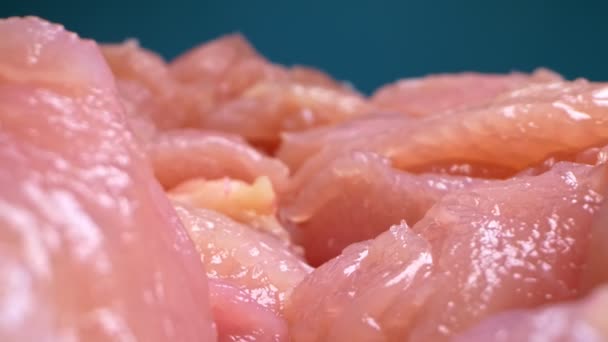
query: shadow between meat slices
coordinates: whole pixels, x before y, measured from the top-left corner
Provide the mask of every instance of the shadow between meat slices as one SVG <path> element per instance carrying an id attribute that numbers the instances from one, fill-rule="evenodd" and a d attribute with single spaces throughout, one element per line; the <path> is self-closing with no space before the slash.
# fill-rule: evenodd
<path id="1" fill-rule="evenodd" d="M 350 246 L 339 256 L 316 269 L 297 286 L 290 298 L 286 311 L 293 341 L 349 340 L 354 341 L 396 341 L 445 340 L 469 328 L 490 315 L 510 309 L 535 307 L 542 304 L 577 298 L 580 294 L 580 280 L 584 266 L 593 216 L 598 210 L 602 199 L 601 192 L 607 176 L 606 165 L 594 167 L 561 162 L 542 175 L 497 181 L 450 193 L 438 201 L 427 213 L 425 217 L 410 229 L 404 224 L 392 228 L 375 239 Z"/>
<path id="2" fill-rule="evenodd" d="M 125 121 L 110 72 L 94 42 L 80 39 L 60 26 L 32 17 L 0 20 L 0 162 L 3 166 L 0 173 L 0 340 L 5 341 L 106 341 L 111 340 L 134 341 L 215 341 L 215 328 L 211 318 L 207 282 L 195 249 L 129 131 L 125 127 Z"/>

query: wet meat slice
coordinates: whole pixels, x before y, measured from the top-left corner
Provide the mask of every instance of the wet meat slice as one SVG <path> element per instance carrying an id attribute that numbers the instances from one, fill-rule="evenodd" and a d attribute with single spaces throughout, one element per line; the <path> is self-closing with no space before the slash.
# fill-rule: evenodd
<path id="1" fill-rule="evenodd" d="M 312 127 L 332 125 L 370 112 L 371 108 L 361 95 L 349 90 L 341 88 L 302 84 L 288 80 L 281 82 L 260 82 L 243 93 L 238 99 L 228 102 L 216 111 L 206 116 L 202 120 L 203 127 L 238 134 L 257 145 L 273 147 L 278 145 L 281 133 L 285 132 L 305 130 Z"/>
<path id="2" fill-rule="evenodd" d="M 287 183 L 288 169 L 279 161 L 263 154 L 246 144 L 241 138 L 232 135 L 193 130 L 173 130 L 160 133 L 148 142 L 146 149 L 157 178 L 166 189 L 170 189 L 185 181 L 196 178 L 215 179 L 227 177 L 252 183 L 258 176 L 268 176 L 277 192 L 283 190 Z"/>
<path id="3" fill-rule="evenodd" d="M 239 34 L 230 34 L 200 45 L 183 54 L 170 63 L 169 67 L 171 75 L 184 86 L 182 90 L 184 99 L 189 101 L 188 106 L 189 114 L 195 126 L 200 127 L 201 120 L 227 101 L 237 98 L 245 91 L 262 80 L 282 80 L 288 77 L 286 70 L 270 63 L 256 51 L 246 39 Z"/>
<path id="4" fill-rule="evenodd" d="M 182 183 L 168 192 L 170 198 L 191 207 L 208 209 L 216 211 L 225 215 L 256 230 L 275 236 L 291 247 L 291 239 L 289 233 L 278 221 L 276 216 L 277 197 L 267 176 L 258 177 L 252 184 L 228 178 L 214 180 L 194 179 Z"/>
<path id="5" fill-rule="evenodd" d="M 438 163 L 491 165 L 500 170 L 510 170 L 516 172 L 537 164 L 556 153 L 575 153 L 589 147 L 605 144 L 608 139 L 608 85 L 579 80 L 571 82 L 561 82 L 533 85 L 499 96 L 485 107 L 460 111 L 447 116 L 432 116 L 416 120 L 407 118 L 402 120 L 385 118 L 386 122 L 368 126 L 364 119 L 345 127 L 289 135 L 277 154 L 294 172 L 304 164 L 313 169 L 327 163 L 347 151 L 356 149 L 373 151 L 390 158 L 395 167 L 404 170 L 415 170 L 419 172 L 430 170 Z M 324 145 L 325 141 L 331 141 L 331 145 Z M 337 131 L 335 138 L 330 137 Z"/>
<path id="6" fill-rule="evenodd" d="M 287 326 L 285 319 L 256 302 L 246 293 L 235 286 L 223 281 L 215 279 L 209 281 L 211 306 L 213 311 L 213 316 L 218 328 L 218 342 L 249 341 L 261 341 L 276 342 L 289 341 Z"/>
<path id="7" fill-rule="evenodd" d="M 4 165 L 0 172 L 0 337 L 2 341 L 52 341 L 75 340 L 98 341 L 118 340 L 127 341 L 214 341 L 215 331 L 210 312 L 207 282 L 195 249 L 125 125 L 111 74 L 94 42 L 80 39 L 59 26 L 34 18 L 0 20 L 0 164 Z"/>
<path id="8" fill-rule="evenodd" d="M 349 244 L 373 238 L 383 232 L 389 227 L 404 220 L 411 225 L 421 219 L 429 208 L 444 195 L 453 190 L 460 189 L 485 182 L 483 180 L 466 177 L 432 174 L 423 174 L 417 175 L 393 169 L 388 160 L 372 153 L 354 152 L 347 156 L 337 159 L 325 168 L 313 173 L 300 173 L 291 181 L 289 189 L 281 200 L 281 219 L 295 227 L 294 235 L 296 242 L 305 248 L 307 260 L 314 265 L 318 265 L 338 255 Z"/>
<path id="9" fill-rule="evenodd" d="M 410 231 L 406 224 L 393 227 L 373 240 L 359 243 L 348 246 L 341 255 L 322 265 L 302 281 L 293 292 L 286 309 L 286 317 L 288 321 L 290 334 L 294 341 L 404 341 L 416 314 L 416 309 L 423 304 L 425 296 L 424 285 L 428 282 L 427 275 L 431 270 L 434 262 L 430 244 L 423 238 Z"/>
<path id="10" fill-rule="evenodd" d="M 145 141 L 158 129 L 167 129 L 183 127 L 193 123 L 188 116 L 187 108 L 188 102 L 185 96 L 186 92 L 170 73 L 166 62 L 158 55 L 139 46 L 137 41 L 129 40 L 121 44 L 106 44 L 101 46 L 101 50 L 116 79 L 119 95 L 132 128 Z"/>
<path id="11" fill-rule="evenodd" d="M 502 75 L 498 74 L 485 74 L 470 72 L 451 74 L 439 74 L 418 78 L 401 80 L 378 89 L 372 97 L 370 102 L 379 110 L 385 112 L 393 112 L 415 117 L 446 113 L 465 108 L 476 107 L 486 104 L 502 93 L 524 87 L 530 84 L 555 82 L 564 80 L 560 75 L 545 69 L 540 69 L 531 74 L 515 73 Z"/>
<path id="12" fill-rule="evenodd" d="M 425 217 L 410 229 L 406 225 L 395 226 L 375 239 L 348 247 L 341 255 L 318 268 L 298 285 L 291 296 L 286 312 L 293 341 L 351 340 L 360 341 L 444 340 L 469 328 L 488 316 L 508 309 L 533 307 L 546 303 L 577 298 L 580 293 L 580 281 L 589 240 L 593 215 L 598 211 L 607 174 L 606 165 L 593 167 L 562 162 L 545 174 L 483 184 L 446 195 L 428 211 Z"/>
<path id="13" fill-rule="evenodd" d="M 223 131 L 241 135 L 255 145 L 271 150 L 277 145 L 283 131 L 301 130 L 311 127 L 336 123 L 369 111 L 369 107 L 363 97 L 347 86 L 335 81 L 325 74 L 315 69 L 297 66 L 290 69 L 270 63 L 257 53 L 251 45 L 240 35 L 228 35 L 202 45 L 182 55 L 170 64 L 171 74 L 185 86 L 181 91 L 184 99 L 190 99 L 188 109 L 193 120 L 198 122 L 197 127 Z"/>
<path id="14" fill-rule="evenodd" d="M 514 310 L 496 315 L 484 321 L 469 331 L 452 340 L 458 342 L 495 342 L 518 341 L 564 341 L 599 342 L 608 340 L 608 287 L 604 286 L 582 300 L 544 306 L 533 310 Z"/>
<path id="15" fill-rule="evenodd" d="M 293 172 L 299 170 L 306 162 L 317 154 L 327 153 L 328 157 L 322 161 L 331 160 L 330 155 L 334 158 L 338 157 L 346 151 L 353 150 L 365 151 L 367 147 L 362 141 L 371 142 L 395 127 L 400 127 L 404 129 L 416 124 L 417 120 L 409 118 L 396 114 L 377 114 L 361 116 L 334 126 L 320 127 L 298 132 L 287 132 L 282 135 L 282 144 L 276 152 L 276 156 L 287 164 Z M 348 146 L 351 142 L 355 147 Z M 319 162 L 315 166 L 323 164 Z"/>
<path id="16" fill-rule="evenodd" d="M 311 127 L 336 123 L 368 111 L 369 107 L 361 95 L 318 70 L 299 66 L 290 69 L 271 63 L 265 59 L 239 34 L 225 36 L 201 45 L 182 55 L 168 65 L 158 56 L 138 46 L 135 41 L 128 41 L 122 44 L 104 45 L 102 50 L 116 77 L 119 91 L 134 130 L 145 140 L 155 128 L 162 130 L 180 128 L 205 128 L 241 135 L 256 146 L 272 151 L 278 144 L 281 132 L 305 129 Z"/>
<path id="17" fill-rule="evenodd" d="M 190 84 L 219 84 L 230 69 L 236 65 L 245 61 L 250 60 L 263 59 L 242 35 L 238 34 L 231 34 L 213 40 L 194 48 L 180 56 L 171 62 L 171 74 L 178 80 L 183 83 Z"/>
<path id="18" fill-rule="evenodd" d="M 178 214 L 185 225 L 191 238 L 194 242 L 205 266 L 208 277 L 212 280 L 221 280 L 236 287 L 247 294 L 254 301 L 260 305 L 282 315 L 284 304 L 292 290 L 312 269 L 297 256 L 290 251 L 283 242 L 273 237 L 238 223 L 225 216 L 213 211 L 199 208 L 192 208 L 176 203 L 175 207 Z"/>
<path id="19" fill-rule="evenodd" d="M 220 212 L 240 222 L 246 223 L 258 216 L 265 216 L 274 214 L 276 203 L 276 197 L 271 184 L 267 177 L 263 176 L 258 178 L 251 184 L 226 178 L 215 180 L 195 179 L 185 182 L 170 190 L 168 194 L 172 199 L 191 206 L 205 208 Z"/>
<path id="20" fill-rule="evenodd" d="M 101 51 L 113 74 L 119 80 L 136 82 L 147 88 L 157 96 L 162 96 L 175 85 L 169 73 L 167 65 L 161 56 L 154 53 L 139 46 L 138 42 L 134 40 L 129 40 L 121 44 L 107 44 L 100 46 Z"/>
<path id="21" fill-rule="evenodd" d="M 608 267 L 606 267 L 606 261 L 608 257 L 608 202 L 605 203 L 595 217 L 592 227 L 590 244 L 585 262 L 585 272 L 583 276 L 582 282 L 584 290 L 589 291 L 603 284 L 608 284 Z M 603 191 L 602 195 L 606 196 L 608 191 Z"/>

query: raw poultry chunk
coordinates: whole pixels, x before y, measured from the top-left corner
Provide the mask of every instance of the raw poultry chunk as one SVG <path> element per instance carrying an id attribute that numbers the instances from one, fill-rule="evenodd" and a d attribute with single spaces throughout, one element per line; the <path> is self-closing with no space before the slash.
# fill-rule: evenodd
<path id="1" fill-rule="evenodd" d="M 428 209 L 443 196 L 453 190 L 464 188 L 487 181 L 468 177 L 433 174 L 413 174 L 392 168 L 389 161 L 373 153 L 354 152 L 349 155 L 335 160 L 325 168 L 310 174 L 301 173 L 291 181 L 290 187 L 282 200 L 281 218 L 289 225 L 293 226 L 296 242 L 305 248 L 307 260 L 314 265 L 319 265 L 337 255 L 349 244 L 373 238 L 380 234 L 393 224 L 397 224 L 403 220 L 412 225 L 422 218 Z"/>
<path id="2" fill-rule="evenodd" d="M 432 169 L 437 163 L 450 164 L 466 163 L 472 165 L 491 166 L 501 171 L 501 176 L 512 174 L 539 163 L 556 153 L 574 153 L 589 147 L 598 146 L 608 143 L 608 84 L 579 80 L 572 82 L 558 82 L 533 85 L 501 95 L 486 106 L 459 111 L 446 116 L 432 116 L 416 120 L 408 118 L 384 118 L 384 122 L 376 120 L 371 126 L 366 119 L 333 128 L 288 135 L 277 155 L 294 171 L 304 167 L 316 169 L 348 151 L 355 150 L 373 151 L 389 158 L 396 168 L 421 172 Z M 478 176 L 489 176 L 483 173 Z"/>
<path id="3" fill-rule="evenodd" d="M 454 339 L 453 342 L 496 342 L 519 341 L 565 341 L 602 342 L 608 340 L 608 287 L 605 286 L 582 300 L 543 306 L 533 310 L 514 310 L 499 314 L 483 322 L 478 326 Z"/>
<path id="4" fill-rule="evenodd" d="M 214 179 L 225 177 L 250 182 L 261 176 L 268 176 L 277 192 L 283 190 L 287 183 L 288 169 L 279 161 L 269 157 L 257 151 L 237 136 L 192 130 L 175 130 L 161 133 L 149 141 L 146 150 L 155 172 L 157 178 L 166 189 L 170 189 L 185 181 L 197 178 Z"/>
<path id="5" fill-rule="evenodd" d="M 80 39 L 59 26 L 34 18 L 0 20 L 0 164 L 4 166 L 0 171 L 0 333 L 1 341 L 135 341 L 214 341 L 215 331 L 210 312 L 207 281 L 194 247 L 131 135 L 125 127 L 123 113 L 117 97 L 112 76 L 94 42 Z"/>
<path id="6" fill-rule="evenodd" d="M 499 181 L 454 192 L 445 196 L 411 229 L 404 224 L 392 228 L 375 239 L 350 246 L 339 256 L 316 269 L 299 284 L 290 298 L 286 313 L 293 341 L 347 340 L 362 341 L 445 340 L 493 314 L 512 308 L 526 308 L 577 297 L 591 229 L 591 221 L 599 206 L 608 173 L 605 164 L 595 168 L 564 163 L 556 165 L 551 171 L 539 176 Z"/>
<path id="7" fill-rule="evenodd" d="M 515 72 L 507 75 L 491 74 L 485 74 L 469 72 L 454 74 L 444 74 L 430 75 L 422 78 L 404 79 L 382 87 L 375 92 L 371 99 L 371 103 L 379 110 L 386 112 L 393 112 L 415 117 L 439 114 L 445 114 L 459 109 L 482 106 L 489 102 L 502 93 L 520 88 L 530 84 L 554 82 L 563 80 L 559 75 L 544 69 L 540 69 L 529 75 Z"/>
<path id="8" fill-rule="evenodd" d="M 221 280 L 236 286 L 243 291 L 261 306 L 271 309 L 275 313 L 281 314 L 286 300 L 293 289 L 311 269 L 297 256 L 287 249 L 282 242 L 274 237 L 254 230 L 214 211 L 198 208 L 190 208 L 176 203 L 175 208 L 179 216 L 185 225 L 191 238 L 194 242 L 205 266 L 208 277 L 212 280 Z"/>

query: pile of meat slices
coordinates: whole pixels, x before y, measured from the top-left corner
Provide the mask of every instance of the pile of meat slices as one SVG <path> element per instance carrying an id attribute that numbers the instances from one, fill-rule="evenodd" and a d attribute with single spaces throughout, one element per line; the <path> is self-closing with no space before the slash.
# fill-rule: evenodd
<path id="1" fill-rule="evenodd" d="M 0 20 L 0 217 L 0 341 L 16 341 L 605 341 L 608 337 L 608 202 L 604 203 L 608 185 L 608 84 L 580 80 L 568 81 L 548 70 L 500 75 L 465 73 L 404 80 L 383 87 L 369 98 L 313 68 L 286 68 L 266 61 L 239 35 L 226 36 L 197 47 L 169 63 L 132 41 L 117 45 L 98 45 L 43 20 L 31 17 Z"/>

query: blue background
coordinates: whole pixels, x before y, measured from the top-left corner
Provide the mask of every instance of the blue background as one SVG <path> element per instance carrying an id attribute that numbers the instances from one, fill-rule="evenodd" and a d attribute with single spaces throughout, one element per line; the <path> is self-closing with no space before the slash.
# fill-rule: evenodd
<path id="1" fill-rule="evenodd" d="M 54 1 L 16 0 L 0 0 L 0 16 L 35 14 L 60 23 L 84 36 L 103 41 L 119 41 L 129 37 L 137 37 L 143 45 L 171 58 L 194 45 L 226 33 L 240 31 L 267 57 L 279 63 L 312 65 L 327 71 L 337 78 L 350 81 L 359 89 L 368 92 L 382 84 L 401 77 L 422 75 L 430 73 L 469 70 L 488 72 L 504 72 L 515 69 L 528 71 L 538 66 L 545 66 L 556 70 L 568 77 L 586 77 L 595 80 L 608 80 L 608 1 L 435 1 L 213 1 L 126 1 L 106 0 L 94 2 L 58 0 Z"/>

